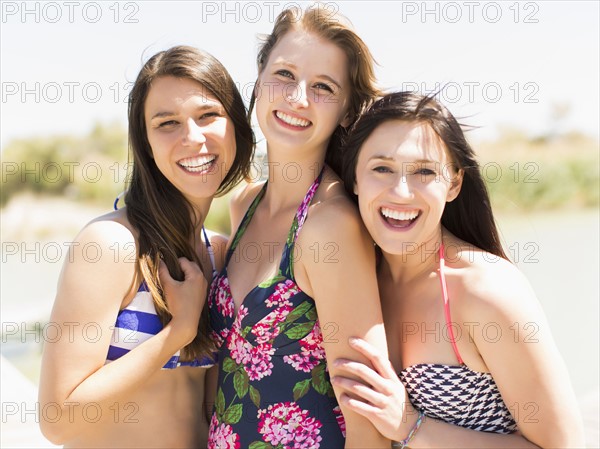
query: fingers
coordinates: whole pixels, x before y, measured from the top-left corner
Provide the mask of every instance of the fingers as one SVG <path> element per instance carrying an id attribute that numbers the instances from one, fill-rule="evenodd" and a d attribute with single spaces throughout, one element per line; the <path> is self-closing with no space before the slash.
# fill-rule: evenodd
<path id="1" fill-rule="evenodd" d="M 379 408 L 383 408 L 385 405 L 385 397 L 381 394 L 368 386 L 360 382 L 340 376 L 336 376 L 331 379 L 332 384 L 344 389 L 347 392 L 352 394 L 353 396 L 366 401 Z"/>
<path id="2" fill-rule="evenodd" d="M 192 280 L 200 278 L 204 278 L 203 273 L 199 266 L 195 263 L 184 257 L 180 257 L 178 260 L 182 271 L 184 275 L 184 279 L 180 282 L 184 282 L 187 280 Z M 168 284 L 173 284 L 178 282 L 171 276 L 169 271 L 166 265 L 163 260 L 160 260 L 158 272 L 160 281 L 163 285 Z"/>
<path id="3" fill-rule="evenodd" d="M 181 268 L 184 274 L 184 280 L 189 280 L 187 279 L 193 278 L 199 275 L 203 276 L 202 270 L 200 268 L 197 264 L 184 257 L 180 257 L 178 260 Z"/>
<path id="4" fill-rule="evenodd" d="M 345 359 L 337 359 L 334 363 L 335 367 L 346 374 L 350 377 L 356 378 L 381 393 L 388 395 L 393 393 L 393 387 L 390 387 L 388 379 L 382 377 L 379 373 L 362 363 Z"/>
<path id="5" fill-rule="evenodd" d="M 352 410 L 368 419 L 373 422 L 375 418 L 381 410 L 379 408 L 366 403 L 360 400 L 352 398 L 346 394 L 343 393 L 340 397 L 340 402 Z"/>
<path id="6" fill-rule="evenodd" d="M 397 375 L 388 359 L 381 354 L 375 347 L 364 340 L 356 337 L 349 338 L 349 343 L 351 347 L 367 357 L 377 372 L 383 377 L 389 379 L 393 379 L 397 377 Z"/>

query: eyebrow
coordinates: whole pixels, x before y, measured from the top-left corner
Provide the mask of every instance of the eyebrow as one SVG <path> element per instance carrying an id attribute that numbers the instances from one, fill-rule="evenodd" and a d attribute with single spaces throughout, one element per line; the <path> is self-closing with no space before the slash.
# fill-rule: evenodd
<path id="1" fill-rule="evenodd" d="M 374 160 L 380 160 L 392 162 L 396 161 L 397 160 L 393 157 L 382 155 L 375 155 L 370 158 L 369 157 L 369 161 Z M 414 163 L 418 163 L 429 164 L 438 162 L 440 161 L 436 161 L 428 159 L 416 159 L 418 160 L 410 161 L 405 161 L 403 162 Z"/>
<path id="2" fill-rule="evenodd" d="M 322 78 L 327 80 L 335 85 L 339 89 L 341 89 L 341 85 L 335 79 L 330 76 L 325 74 L 315 76 L 318 78 Z M 277 64 L 285 66 L 291 68 L 298 71 L 298 67 L 294 64 L 290 62 L 286 61 L 279 61 L 274 63 L 274 65 L 278 65 Z"/>
<path id="3" fill-rule="evenodd" d="M 196 111 L 200 112 L 205 110 L 212 109 L 216 108 L 221 110 L 223 106 L 216 102 L 208 100 L 210 101 L 208 103 L 204 103 L 196 108 Z M 169 117 L 177 115 L 177 113 L 169 111 L 160 111 L 153 115 L 150 120 L 153 120 L 159 118 Z"/>

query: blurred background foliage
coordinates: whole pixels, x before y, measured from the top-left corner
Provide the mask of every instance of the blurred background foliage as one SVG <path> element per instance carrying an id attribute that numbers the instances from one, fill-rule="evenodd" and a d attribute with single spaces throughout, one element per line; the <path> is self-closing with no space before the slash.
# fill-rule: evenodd
<path id="1" fill-rule="evenodd" d="M 479 156 L 482 172 L 491 194 L 494 209 L 511 211 L 598 207 L 600 203 L 599 144 L 595 138 L 575 132 L 556 132 L 556 126 L 551 133 L 533 138 L 520 130 L 512 128 L 501 129 L 497 139 L 473 144 L 475 151 Z M 87 136 L 56 136 L 21 139 L 9 142 L 2 151 L 2 186 L 0 197 L 2 208 L 12 200 L 17 200 L 20 194 L 33 193 L 41 197 L 58 196 L 80 203 L 94 204 L 110 210 L 115 197 L 125 189 L 128 169 L 127 131 L 119 124 L 97 124 Z M 206 224 L 212 229 L 229 235 L 228 195 L 215 200 Z"/>

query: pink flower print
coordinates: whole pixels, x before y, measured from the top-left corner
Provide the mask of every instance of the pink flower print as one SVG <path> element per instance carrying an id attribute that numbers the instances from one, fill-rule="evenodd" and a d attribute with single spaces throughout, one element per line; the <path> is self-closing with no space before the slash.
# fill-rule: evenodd
<path id="1" fill-rule="evenodd" d="M 208 449 L 240 449 L 240 440 L 239 435 L 233 432 L 231 426 L 224 424 L 219 424 L 215 414 L 213 414 L 210 425 L 208 444 Z"/>
<path id="2" fill-rule="evenodd" d="M 336 406 L 333 410 L 334 413 L 339 427 L 344 438 L 346 437 L 346 429 L 345 420 L 341 410 L 339 406 Z"/>
<path id="3" fill-rule="evenodd" d="M 259 322 L 253 326 L 251 332 L 257 337 L 255 341 L 259 344 L 265 343 L 271 341 L 279 335 L 280 331 L 280 323 L 284 322 L 287 316 L 290 312 L 292 310 L 290 306 L 285 305 L 276 309 L 271 312 Z"/>
<path id="4" fill-rule="evenodd" d="M 285 402 L 271 405 L 266 409 L 262 409 L 258 411 L 258 420 L 259 418 L 258 430 L 263 436 L 263 441 L 270 443 L 273 446 L 280 446 L 285 448 L 302 449 L 319 449 L 322 438 L 319 434 L 322 425 L 316 418 L 309 416 L 308 411 L 302 409 L 294 402 Z"/>
<path id="5" fill-rule="evenodd" d="M 211 330 L 209 334 L 210 338 L 215 344 L 216 348 L 218 348 L 223 344 L 224 340 L 224 338 L 222 338 L 223 331 L 221 331 L 221 335 L 213 330 Z"/>
<path id="6" fill-rule="evenodd" d="M 320 325 L 317 319 L 310 333 L 300 340 L 303 354 L 304 352 L 311 355 L 310 356 L 319 360 L 323 360 L 325 357 L 325 351 L 323 347 L 323 339 L 321 330 Z"/>
<path id="7" fill-rule="evenodd" d="M 318 360 L 315 360 L 308 356 L 308 357 L 301 354 L 293 354 L 291 355 L 287 355 L 283 357 L 284 362 L 285 362 L 292 366 L 297 371 L 302 371 L 307 373 L 311 372 L 313 368 L 319 364 Z"/>
<path id="8" fill-rule="evenodd" d="M 229 282 L 227 276 L 218 276 L 211 285 L 211 290 L 209 294 L 209 306 L 216 306 L 218 312 L 226 317 L 232 318 L 234 315 L 234 305 L 233 298 L 230 293 Z"/>
<path id="9" fill-rule="evenodd" d="M 227 346 L 230 352 L 231 357 L 236 363 L 240 364 L 244 364 L 248 362 L 251 358 L 250 353 L 252 346 L 247 340 L 240 335 L 238 328 L 233 327 L 228 337 Z"/>
<path id="10" fill-rule="evenodd" d="M 239 327 L 234 326 L 231 331 L 227 343 L 227 348 L 229 349 L 231 357 L 237 364 L 242 364 L 249 377 L 250 380 L 259 380 L 267 376 L 272 374 L 273 364 L 271 360 L 275 350 L 270 343 L 262 343 L 255 347 L 240 334 Z M 240 312 L 245 313 L 240 307 Z"/>
<path id="11" fill-rule="evenodd" d="M 299 290 L 294 282 L 288 279 L 284 282 L 281 282 L 277 284 L 275 291 L 269 297 L 265 302 L 268 307 L 279 306 L 293 306 L 289 299 L 300 291 Z"/>
<path id="12" fill-rule="evenodd" d="M 232 329 L 241 329 L 241 323 L 243 320 L 248 314 L 248 308 L 247 308 L 242 304 L 239 309 L 236 317 L 232 325 Z M 233 301 L 232 299 L 232 303 L 233 305 Z"/>
<path id="13" fill-rule="evenodd" d="M 310 333 L 300 340 L 301 352 L 298 354 L 287 355 L 283 357 L 283 361 L 293 366 L 296 371 L 302 371 L 308 373 L 322 361 L 325 359 L 325 351 L 322 345 L 323 338 L 319 324 L 317 320 Z"/>
<path id="14" fill-rule="evenodd" d="M 272 374 L 273 364 L 271 360 L 275 350 L 270 344 L 266 343 L 252 348 L 250 352 L 250 360 L 245 363 L 245 369 L 250 380 L 259 380 Z"/>

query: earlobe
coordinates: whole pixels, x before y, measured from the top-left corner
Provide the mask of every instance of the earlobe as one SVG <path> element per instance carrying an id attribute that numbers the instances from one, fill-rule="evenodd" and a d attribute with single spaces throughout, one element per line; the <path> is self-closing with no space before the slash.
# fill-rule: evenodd
<path id="1" fill-rule="evenodd" d="M 353 193 L 358 196 L 357 189 L 357 185 L 356 180 L 353 185 Z"/>

